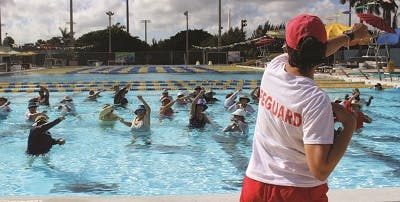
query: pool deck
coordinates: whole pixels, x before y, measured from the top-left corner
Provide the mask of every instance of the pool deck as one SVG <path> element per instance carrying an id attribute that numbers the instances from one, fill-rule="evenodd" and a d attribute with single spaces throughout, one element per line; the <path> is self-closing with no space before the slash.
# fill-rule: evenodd
<path id="1" fill-rule="evenodd" d="M 82 197 L 76 196 L 66 197 L 62 196 L 58 197 L 10 197 L 0 198 L 0 202 L 115 202 L 155 202 L 153 201 L 162 202 L 222 202 L 220 201 L 229 202 L 235 202 L 239 201 L 240 193 L 236 194 L 226 194 L 204 195 L 160 196 L 147 197 L 131 196 L 123 197 L 125 196 L 100 197 L 96 196 L 90 197 Z M 400 187 L 395 188 L 367 189 L 332 190 L 328 192 L 329 202 L 395 202 L 400 202 Z"/>

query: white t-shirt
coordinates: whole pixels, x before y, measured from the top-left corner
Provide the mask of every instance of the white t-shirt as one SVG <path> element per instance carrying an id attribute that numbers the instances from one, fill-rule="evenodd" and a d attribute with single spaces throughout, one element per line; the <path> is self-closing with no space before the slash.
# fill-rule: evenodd
<path id="1" fill-rule="evenodd" d="M 284 68 L 288 58 L 288 54 L 284 54 L 271 61 L 264 73 L 261 84 L 259 110 L 253 140 L 253 151 L 246 174 L 248 177 L 265 183 L 284 186 L 307 187 L 312 187 L 327 183 L 324 181 L 320 181 L 313 176 L 310 171 L 307 164 L 304 148 L 304 144 L 332 144 L 334 135 L 334 123 L 331 102 L 327 94 L 317 87 L 314 81 L 308 77 L 297 76 L 287 73 Z"/>

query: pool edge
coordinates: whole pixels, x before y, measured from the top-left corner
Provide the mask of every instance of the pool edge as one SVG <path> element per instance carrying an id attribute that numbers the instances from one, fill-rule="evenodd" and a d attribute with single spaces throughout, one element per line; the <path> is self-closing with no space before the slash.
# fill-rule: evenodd
<path id="1" fill-rule="evenodd" d="M 218 202 L 222 201 L 227 202 L 234 202 L 239 201 L 240 193 L 235 194 L 221 194 L 199 195 L 185 195 L 163 196 L 114 196 L 106 197 L 95 196 L 91 197 L 85 196 L 80 197 L 78 196 L 60 196 L 50 197 L 46 196 L 30 197 L 0 197 L 0 202 L 73 202 L 106 202 L 110 201 L 131 202 L 148 202 L 152 201 L 165 202 L 183 202 L 190 201 L 192 202 L 197 201 Z M 400 187 L 393 187 L 391 188 L 382 188 L 360 189 L 331 190 L 328 192 L 329 202 L 347 202 L 361 201 L 365 202 L 388 201 L 400 201 Z"/>

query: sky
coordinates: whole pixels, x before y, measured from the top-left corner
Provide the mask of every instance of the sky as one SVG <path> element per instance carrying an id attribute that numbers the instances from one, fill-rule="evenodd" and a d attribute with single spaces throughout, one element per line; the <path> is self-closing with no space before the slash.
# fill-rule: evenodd
<path id="1" fill-rule="evenodd" d="M 186 18 L 183 13 L 189 11 L 189 29 L 202 29 L 214 35 L 218 34 L 218 0 L 129 0 L 129 10 L 130 34 L 144 40 L 144 24 L 140 22 L 145 19 L 151 21 L 147 27 L 148 43 L 153 39 L 166 39 L 181 31 L 186 29 Z M 249 35 L 259 25 L 263 24 L 267 21 L 277 24 L 284 22 L 301 13 L 310 13 L 318 16 L 327 24 L 335 20 L 347 24 L 348 16 L 344 14 L 335 18 L 335 14 L 346 10 L 348 6 L 340 4 L 339 0 L 222 0 L 222 32 L 228 28 L 228 14 L 230 9 L 231 27 L 240 27 L 240 19 L 246 19 L 248 25 L 245 29 Z M 0 0 L 2 31 L 3 40 L 6 33 L 14 39 L 17 45 L 35 42 L 39 39 L 47 40 L 54 36 L 61 36 L 60 28 L 69 28 L 69 0 Z M 73 0 L 74 22 L 75 39 L 88 32 L 104 29 L 108 26 L 108 17 L 105 13 L 109 11 L 115 12 L 112 18 L 112 24 L 119 22 L 126 26 L 126 0 Z M 353 22 L 357 19 L 353 16 Z"/>

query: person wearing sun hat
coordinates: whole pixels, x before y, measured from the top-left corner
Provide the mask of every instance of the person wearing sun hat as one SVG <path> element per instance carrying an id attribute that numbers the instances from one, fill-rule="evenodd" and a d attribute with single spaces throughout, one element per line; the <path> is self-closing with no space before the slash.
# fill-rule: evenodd
<path id="1" fill-rule="evenodd" d="M 254 113 L 255 111 L 253 107 L 249 104 L 248 103 L 250 102 L 250 98 L 246 95 L 242 95 L 239 97 L 239 101 L 230 107 L 229 106 L 228 111 L 234 111 L 232 110 L 242 109 L 246 111 L 248 113 Z"/>
<path id="2" fill-rule="evenodd" d="M 2 117 L 6 117 L 9 113 L 10 112 L 12 111 L 10 107 L 9 108 L 10 103 L 7 98 L 0 96 L 0 118 Z"/>
<path id="3" fill-rule="evenodd" d="M 233 116 L 231 120 L 233 122 L 223 129 L 223 132 L 231 132 L 238 133 L 241 135 L 239 136 L 247 137 L 248 133 L 248 123 L 245 121 L 246 111 L 242 109 L 237 109 L 236 111 L 232 113 Z"/>
<path id="4" fill-rule="evenodd" d="M 48 122 L 48 117 L 43 115 L 41 115 L 36 117 L 29 134 L 27 148 L 26 153 L 30 155 L 40 155 L 45 154 L 50 151 L 53 145 L 57 144 L 61 145 L 65 144 L 65 140 L 62 138 L 56 139 L 52 138 L 51 134 L 48 130 L 50 129 L 66 118 L 62 116 L 61 116 L 51 122 Z"/>
<path id="5" fill-rule="evenodd" d="M 169 93 L 168 89 L 163 89 L 162 94 L 161 98 L 160 96 L 160 101 L 162 101 L 162 99 L 166 97 L 170 100 L 174 99 L 172 98 L 173 97 L 169 95 Z"/>
<path id="6" fill-rule="evenodd" d="M 189 121 L 189 127 L 192 128 L 204 128 L 204 127 L 208 122 L 208 124 L 212 123 L 210 121 L 204 112 L 208 107 L 204 98 L 202 98 L 205 91 L 204 90 L 200 90 L 200 91 L 197 95 L 193 100 L 191 106 Z"/>
<path id="7" fill-rule="evenodd" d="M 345 152 L 355 129 L 356 123 L 355 118 L 339 104 L 332 104 L 327 94 L 315 84 L 314 77 L 315 68 L 324 62 L 326 57 L 331 55 L 342 47 L 347 46 L 351 41 L 360 39 L 368 35 L 367 27 L 362 24 L 354 24 L 350 30 L 339 36 L 328 40 L 324 24 L 318 17 L 306 14 L 301 14 L 289 21 L 286 27 L 286 36 L 287 54 L 283 54 L 273 59 L 265 68 L 260 87 L 260 101 L 258 107 L 258 114 L 253 139 L 253 146 L 252 153 L 243 183 L 240 201 L 319 201 L 324 202 L 329 201 L 326 194 L 328 190 L 327 179 Z M 343 129 L 338 136 L 334 139 L 334 121 L 333 114 L 335 114 L 336 120 L 341 123 Z"/>
<path id="8" fill-rule="evenodd" d="M 29 102 L 28 106 L 28 110 L 26 111 L 25 116 L 26 121 L 30 121 L 33 122 L 36 118 L 37 117 L 41 115 L 48 116 L 46 115 L 47 111 L 43 111 L 41 112 L 37 111 L 38 105 L 36 102 Z"/>
<path id="9" fill-rule="evenodd" d="M 131 131 L 135 132 L 135 139 L 138 137 L 143 137 L 145 143 L 147 144 L 151 144 L 150 135 L 151 135 L 150 131 L 151 127 L 150 121 L 151 109 L 150 107 L 140 94 L 136 97 L 143 103 L 133 112 L 136 116 L 131 122 L 127 122 L 122 118 L 119 119 L 120 122 L 127 126 L 131 128 Z"/>
<path id="10" fill-rule="evenodd" d="M 167 96 L 168 97 L 164 97 L 161 101 L 162 105 L 160 107 L 159 113 L 161 116 L 162 117 L 172 118 L 174 113 L 174 109 L 173 111 L 172 107 L 176 102 L 178 100 L 172 100 Z"/>
<path id="11" fill-rule="evenodd" d="M 183 105 L 187 105 L 185 104 L 191 103 L 190 95 L 186 96 L 185 95 L 182 91 L 179 91 L 177 94 L 177 102 L 176 102 L 177 104 L 182 106 Z"/>
<path id="12" fill-rule="evenodd" d="M 213 96 L 217 94 L 211 89 L 209 89 L 211 90 L 205 93 L 204 94 L 204 99 L 206 100 L 207 104 L 213 104 L 217 101 L 219 101 L 218 99 Z"/>
<path id="13" fill-rule="evenodd" d="M 66 96 L 60 101 L 61 105 L 58 106 L 57 109 L 61 110 L 64 115 L 67 114 L 74 115 L 76 112 L 75 105 L 73 101 L 72 97 L 68 96 Z"/>

